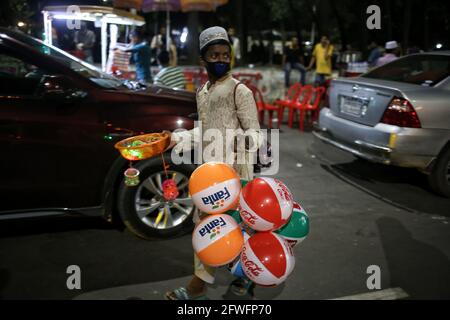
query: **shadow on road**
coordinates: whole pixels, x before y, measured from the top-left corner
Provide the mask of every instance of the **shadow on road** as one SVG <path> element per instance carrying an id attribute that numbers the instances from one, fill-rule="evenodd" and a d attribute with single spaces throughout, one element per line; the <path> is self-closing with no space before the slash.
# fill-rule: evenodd
<path id="1" fill-rule="evenodd" d="M 450 261 L 446 255 L 438 249 L 428 244 L 418 241 L 412 237 L 410 232 L 397 220 L 393 218 L 383 217 L 376 221 L 389 270 L 390 278 L 390 285 L 392 288 L 399 287 L 406 291 L 412 299 L 450 299 Z"/>
<path id="2" fill-rule="evenodd" d="M 1 268 L 0 271 L 0 300 L 4 299 L 1 293 L 3 292 L 3 289 L 7 287 L 10 281 L 10 274 L 8 270 Z"/>
<path id="3" fill-rule="evenodd" d="M 450 199 L 442 197 L 434 193 L 430 188 L 427 180 L 427 176 L 415 169 L 397 167 L 384 165 L 370 162 L 362 159 L 358 159 L 351 154 L 317 140 L 313 139 L 308 147 L 308 152 L 316 157 L 322 164 L 322 168 L 327 171 L 348 183 L 352 184 L 373 194 L 380 198 L 387 200 L 401 207 L 407 208 L 411 211 L 417 211 L 429 214 L 450 217 Z"/>
<path id="4" fill-rule="evenodd" d="M 51 233 L 56 233 L 81 230 L 102 230 L 117 229 L 117 226 L 114 226 L 102 218 L 98 217 L 74 216 L 60 216 L 56 217 L 51 217 L 35 218 L 1 221 L 0 224 L 0 238 L 28 235 L 33 235 Z"/>
<path id="5" fill-rule="evenodd" d="M 383 198 L 414 211 L 450 217 L 450 199 L 442 197 L 434 193 L 430 190 L 426 176 L 418 171 L 414 169 L 395 167 L 372 163 L 362 160 L 354 160 L 356 161 L 329 165 L 331 171 L 337 173 L 353 183 Z"/>

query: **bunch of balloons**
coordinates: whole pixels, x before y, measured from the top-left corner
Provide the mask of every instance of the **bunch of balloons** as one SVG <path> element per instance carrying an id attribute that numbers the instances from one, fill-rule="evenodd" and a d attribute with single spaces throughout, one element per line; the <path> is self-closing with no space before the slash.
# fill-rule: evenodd
<path id="1" fill-rule="evenodd" d="M 295 263 L 293 248 L 304 240 L 309 233 L 309 218 L 306 212 L 298 203 L 294 201 L 291 193 L 284 183 L 276 179 L 268 178 L 257 178 L 249 182 L 241 179 L 232 167 L 223 163 L 210 162 L 198 167 L 191 176 L 189 183 L 189 191 L 195 205 L 203 212 L 209 215 L 198 223 L 193 233 L 192 239 L 194 251 L 203 263 L 214 267 L 227 266 L 231 273 L 238 277 L 246 277 L 260 286 L 276 286 L 284 282 L 294 269 Z"/>

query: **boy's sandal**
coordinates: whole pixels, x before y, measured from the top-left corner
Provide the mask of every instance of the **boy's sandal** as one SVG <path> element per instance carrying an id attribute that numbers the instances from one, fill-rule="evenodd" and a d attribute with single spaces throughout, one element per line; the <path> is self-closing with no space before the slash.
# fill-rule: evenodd
<path id="1" fill-rule="evenodd" d="M 232 293 L 238 296 L 243 296 L 247 294 L 251 296 L 252 297 L 254 297 L 254 289 L 255 285 L 251 280 L 244 278 L 238 278 L 231 283 L 230 288 Z"/>
<path id="2" fill-rule="evenodd" d="M 194 297 L 190 296 L 186 288 L 182 287 L 176 289 L 171 292 L 167 292 L 165 295 L 165 299 L 168 300 L 209 300 L 206 296 L 205 294 L 200 295 Z"/>

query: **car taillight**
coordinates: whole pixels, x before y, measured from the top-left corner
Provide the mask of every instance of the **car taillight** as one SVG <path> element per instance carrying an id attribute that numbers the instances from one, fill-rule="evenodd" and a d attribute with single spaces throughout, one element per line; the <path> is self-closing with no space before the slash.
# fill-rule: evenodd
<path id="1" fill-rule="evenodd" d="M 413 107 L 408 100 L 401 98 L 394 98 L 391 102 L 384 114 L 382 118 L 381 122 L 386 124 L 393 125 L 401 127 L 416 128 L 421 128 L 421 123 L 418 116 Z"/>

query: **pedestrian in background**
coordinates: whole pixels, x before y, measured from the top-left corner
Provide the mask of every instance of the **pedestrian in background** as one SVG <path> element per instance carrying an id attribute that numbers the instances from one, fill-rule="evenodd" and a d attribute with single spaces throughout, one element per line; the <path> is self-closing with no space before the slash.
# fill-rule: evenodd
<path id="1" fill-rule="evenodd" d="M 145 41 L 143 35 L 137 30 L 135 30 L 130 33 L 131 47 L 121 51 L 132 53 L 131 60 L 135 65 L 136 71 L 136 78 L 139 82 L 145 84 L 153 81 L 152 80 L 150 66 L 151 55 L 150 48 L 147 41 Z"/>
<path id="2" fill-rule="evenodd" d="M 154 84 L 166 86 L 172 88 L 181 89 L 185 89 L 186 84 L 186 80 L 182 71 L 180 67 L 174 66 L 169 66 L 170 60 L 170 54 L 166 51 L 162 51 L 158 57 L 158 61 L 164 68 L 156 75 L 154 80 Z"/>
<path id="3" fill-rule="evenodd" d="M 383 54 L 381 49 L 377 43 L 376 41 L 372 41 L 370 45 L 368 46 L 369 52 L 370 50 L 368 59 L 367 61 L 370 68 L 375 67 L 377 63 L 379 58 L 381 58 Z"/>
<path id="4" fill-rule="evenodd" d="M 167 36 L 166 33 L 167 29 L 165 27 L 161 27 L 160 30 L 159 34 L 156 34 L 152 39 L 150 46 L 153 57 L 157 57 L 156 58 L 153 63 L 153 65 L 157 65 L 157 58 L 162 51 L 168 51 L 170 52 L 172 44 L 173 44 L 171 39 L 170 38 L 167 40 Z M 169 41 L 168 45 L 167 42 L 168 41 Z"/>
<path id="5" fill-rule="evenodd" d="M 399 47 L 397 42 L 395 41 L 390 41 L 386 43 L 385 48 L 386 49 L 385 53 L 382 57 L 378 59 L 376 66 L 378 67 L 384 65 L 393 61 L 397 60 L 399 56 Z"/>
<path id="6" fill-rule="evenodd" d="M 308 70 L 312 69 L 312 68 L 315 63 L 316 67 L 315 71 L 316 73 L 315 86 L 322 86 L 326 83 L 326 78 L 332 74 L 332 57 L 334 49 L 334 46 L 330 44 L 330 42 L 327 36 L 322 36 L 320 43 L 316 45 L 313 51 L 312 56 Z"/>
<path id="7" fill-rule="evenodd" d="M 282 63 L 285 74 L 285 87 L 288 88 L 290 87 L 290 77 L 292 69 L 300 71 L 300 77 L 299 82 L 303 85 L 305 85 L 306 69 L 304 65 L 304 59 L 302 51 L 299 45 L 298 37 L 293 37 L 291 41 L 290 45 L 286 46 L 282 60 Z"/>
<path id="8" fill-rule="evenodd" d="M 88 29 L 85 21 L 82 21 L 80 25 L 80 30 L 76 31 L 74 37 L 74 42 L 78 50 L 82 51 L 85 61 L 92 64 L 94 63 L 93 54 L 93 48 L 96 41 L 96 37 L 93 31 Z"/>

